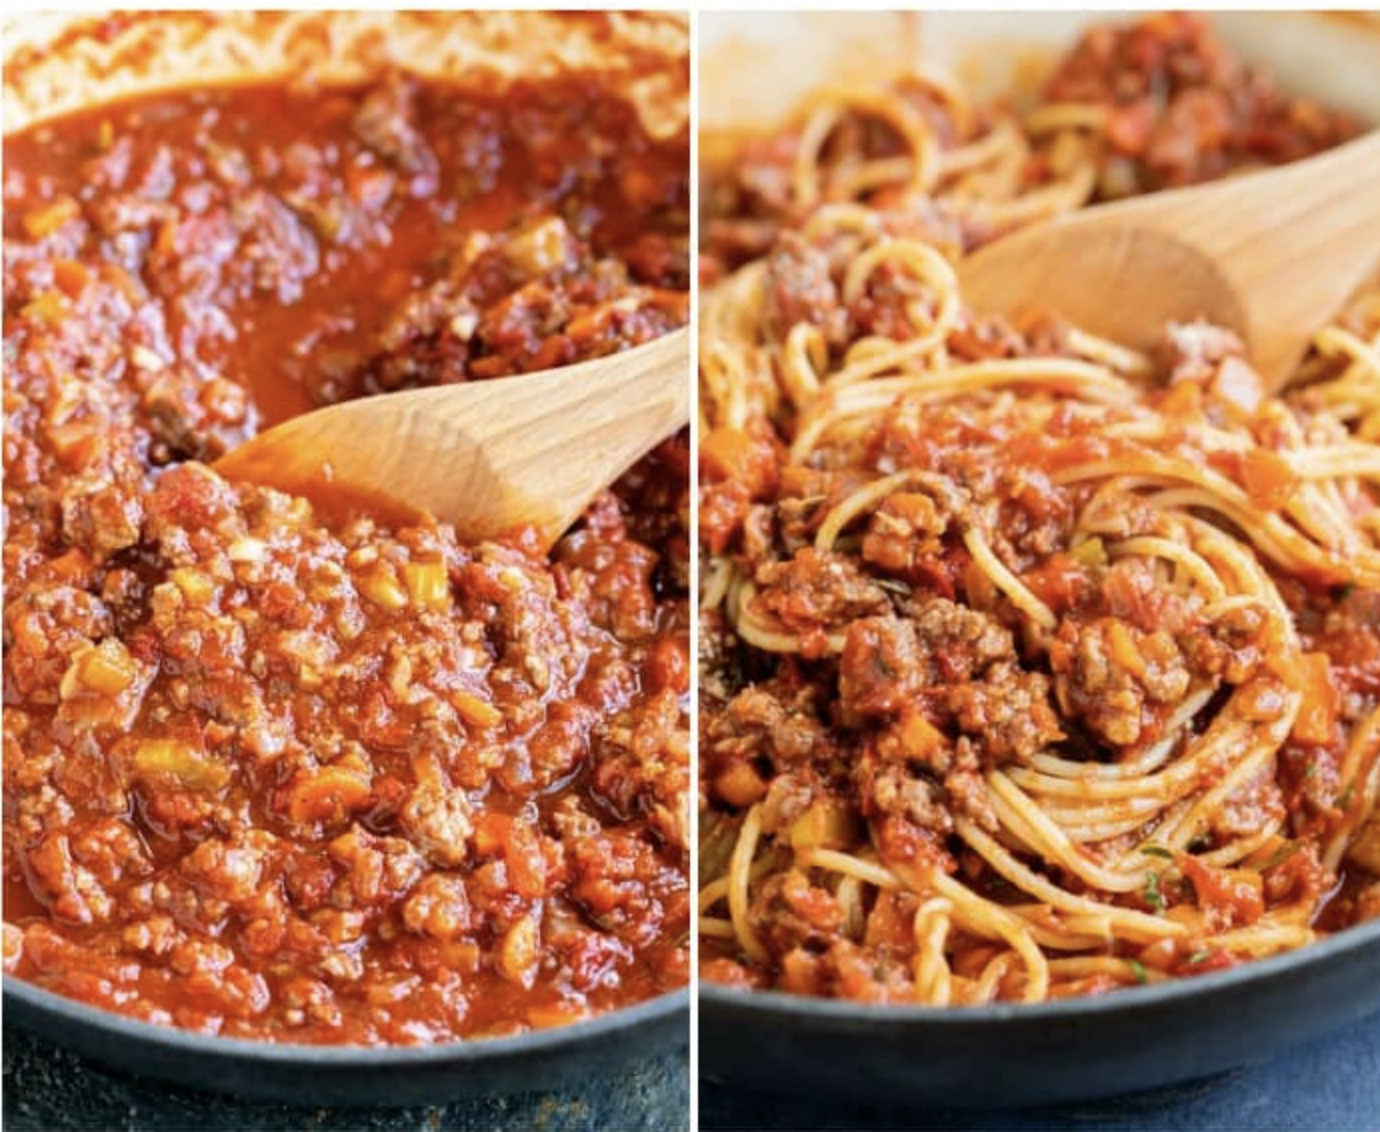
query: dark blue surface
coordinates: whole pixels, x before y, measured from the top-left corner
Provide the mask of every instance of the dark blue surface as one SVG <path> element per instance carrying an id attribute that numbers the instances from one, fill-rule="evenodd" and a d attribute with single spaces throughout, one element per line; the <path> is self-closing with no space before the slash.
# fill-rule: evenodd
<path id="1" fill-rule="evenodd" d="M 617 1129 L 675 1132 L 688 1128 L 689 1090 L 686 1051 L 640 1062 L 589 1081 L 582 1087 L 548 1093 L 534 1080 L 532 1092 L 510 1096 L 475 1098 L 444 1105 L 394 1109 L 301 1108 L 243 1103 L 230 1097 L 173 1088 L 102 1068 L 7 1025 L 4 1029 L 3 1074 L 3 1128 L 8 1132 L 31 1130 L 119 1129 L 134 1132 L 161 1130 L 299 1130 L 314 1132 L 349 1129 L 409 1132 L 475 1132 L 502 1129 L 540 1129 L 546 1132 Z"/>
<path id="2" fill-rule="evenodd" d="M 1298 1048 L 1275 1061 L 1188 1085 L 1120 1098 L 1044 1109 L 972 1111 L 834 1107 L 817 1099 L 797 1100 L 723 1088 L 703 1081 L 700 1087 L 700 1127 L 704 1129 L 857 1129 L 1070 1130 L 1074 1132 L 1310 1132 L 1380 1132 L 1380 1017 L 1374 1017 L 1336 1035 Z"/>

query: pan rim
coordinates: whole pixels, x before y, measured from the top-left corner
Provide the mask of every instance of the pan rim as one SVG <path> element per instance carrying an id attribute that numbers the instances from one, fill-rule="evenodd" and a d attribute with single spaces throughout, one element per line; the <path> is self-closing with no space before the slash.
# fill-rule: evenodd
<path id="1" fill-rule="evenodd" d="M 1232 968 L 1151 985 L 1127 987 L 1106 994 L 1080 996 L 1034 1003 L 1009 1002 L 972 1006 L 869 1005 L 846 1000 L 818 998 L 774 990 L 746 991 L 705 982 L 697 990 L 702 1007 L 731 1009 L 740 1012 L 845 1024 L 898 1028 L 942 1026 L 952 1030 L 987 1028 L 1024 1022 L 1047 1022 L 1094 1019 L 1109 1015 L 1134 1013 L 1227 994 L 1374 948 L 1380 951 L 1380 919 L 1354 926 L 1292 951 L 1249 961 Z"/>
<path id="2" fill-rule="evenodd" d="M 128 1041 L 174 1053 L 257 1061 L 278 1066 L 309 1066 L 326 1069 L 372 1068 L 411 1068 L 458 1063 L 481 1064 L 522 1056 L 557 1054 L 686 1012 L 688 1040 L 689 987 L 682 987 L 629 1006 L 612 1009 L 594 1017 L 565 1025 L 508 1036 L 446 1041 L 428 1045 L 408 1046 L 335 1045 L 269 1041 L 205 1034 L 133 1018 L 61 995 L 18 977 L 6 975 L 3 980 L 3 996 L 7 1006 L 14 1002 L 64 1024 L 111 1039 Z M 18 1027 L 28 1032 L 38 1031 L 21 1020 Z"/>

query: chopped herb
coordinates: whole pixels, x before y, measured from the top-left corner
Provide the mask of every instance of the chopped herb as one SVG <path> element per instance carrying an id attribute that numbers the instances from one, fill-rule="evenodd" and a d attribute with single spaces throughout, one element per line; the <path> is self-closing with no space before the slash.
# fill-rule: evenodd
<path id="1" fill-rule="evenodd" d="M 1143 894 L 1146 904 L 1156 911 L 1161 912 L 1165 910 L 1166 904 L 1160 885 L 1160 873 L 1151 872 L 1146 875 Z"/>
<path id="2" fill-rule="evenodd" d="M 1341 601 L 1345 601 L 1351 597 L 1356 590 L 1356 583 L 1348 582 L 1337 586 L 1335 590 L 1336 600 Z"/>
<path id="3" fill-rule="evenodd" d="M 1344 812 L 1349 809 L 1353 794 L 1354 783 L 1348 785 L 1344 792 L 1337 798 L 1336 805 L 1337 809 Z"/>
<path id="4" fill-rule="evenodd" d="M 1189 965 L 1198 965 L 1209 959 L 1213 954 L 1211 950 L 1201 950 L 1191 954 L 1187 961 Z"/>
<path id="5" fill-rule="evenodd" d="M 1131 969 L 1137 983 L 1143 985 L 1147 983 L 1148 979 L 1147 971 L 1143 963 L 1134 959 L 1129 959 L 1127 962 Z"/>
<path id="6" fill-rule="evenodd" d="M 1318 772 L 1318 763 L 1315 761 L 1309 763 L 1304 772 L 1303 777 L 1306 780 L 1315 777 Z"/>
<path id="7" fill-rule="evenodd" d="M 1171 851 L 1163 847 L 1155 845 L 1143 845 L 1139 851 L 1144 855 L 1163 858 L 1172 860 L 1174 856 Z"/>

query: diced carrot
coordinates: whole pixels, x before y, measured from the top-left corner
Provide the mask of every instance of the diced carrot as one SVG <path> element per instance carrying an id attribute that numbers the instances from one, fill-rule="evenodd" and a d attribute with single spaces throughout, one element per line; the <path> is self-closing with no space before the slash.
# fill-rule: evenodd
<path id="1" fill-rule="evenodd" d="M 439 957 L 444 963 L 447 969 L 472 974 L 479 970 L 482 960 L 482 952 L 480 946 L 471 939 L 459 939 L 438 944 L 436 950 Z"/>
<path id="2" fill-rule="evenodd" d="M 767 793 L 767 783 L 750 763 L 743 761 L 735 761 L 714 779 L 714 790 L 724 802 L 736 807 L 746 807 L 758 801 Z"/>
<path id="3" fill-rule="evenodd" d="M 89 556 L 79 549 L 73 548 L 58 557 L 49 561 L 48 568 L 54 578 L 75 586 L 84 587 L 90 583 L 93 569 L 93 564 Z"/>
<path id="4" fill-rule="evenodd" d="M 946 744 L 945 737 L 929 720 L 924 714 L 918 711 L 908 711 L 901 722 L 900 735 L 901 744 L 907 756 L 913 759 L 923 761 L 928 759 Z"/>
<path id="5" fill-rule="evenodd" d="M 475 851 L 482 856 L 502 855 L 511 887 L 521 895 L 532 898 L 544 895 L 546 888 L 547 862 L 540 837 L 532 826 L 505 814 L 488 813 L 477 816 L 474 822 L 473 843 Z"/>
<path id="6" fill-rule="evenodd" d="M 825 848 L 846 849 L 856 844 L 860 834 L 858 820 L 852 808 L 836 799 L 821 799 L 813 803 L 793 824 L 791 830 L 791 843 L 794 849 Z"/>
<path id="7" fill-rule="evenodd" d="M 1301 662 L 1301 680 L 1302 703 L 1294 724 L 1293 735 L 1300 742 L 1324 744 L 1332 740 L 1340 707 L 1340 695 L 1331 678 L 1330 660 L 1324 652 L 1305 653 Z"/>
<path id="8" fill-rule="evenodd" d="M 1182 381 L 1171 386 L 1164 395 L 1159 407 L 1162 414 L 1171 419 L 1180 419 L 1193 416 L 1200 410 L 1203 399 L 1203 386 L 1195 381 Z"/>
<path id="9" fill-rule="evenodd" d="M 1094 573 L 1099 567 L 1092 565 L 1100 553 L 1101 564 L 1105 565 L 1106 560 L 1100 539 L 1094 538 L 1079 544 L 1068 554 L 1055 553 L 1039 565 L 1024 574 L 1021 579 L 1037 596 L 1057 614 L 1061 614 L 1076 604 L 1092 585 Z"/>
<path id="10" fill-rule="evenodd" d="M 776 459 L 768 441 L 756 439 L 740 428 L 722 427 L 712 431 L 701 441 L 700 452 L 701 466 L 709 477 L 716 480 L 731 480 L 745 486 L 754 497 L 764 496 L 774 488 L 776 480 Z"/>
<path id="11" fill-rule="evenodd" d="M 904 520 L 910 525 L 919 530 L 934 532 L 942 531 L 946 522 L 934 501 L 927 495 L 917 492 L 897 492 L 887 498 L 884 504 L 884 512 Z"/>
<path id="12" fill-rule="evenodd" d="M 483 729 L 492 729 L 503 723 L 504 715 L 499 709 L 477 696 L 462 690 L 450 692 L 448 697 L 457 712 L 465 723 Z"/>
<path id="13" fill-rule="evenodd" d="M 170 571 L 169 578 L 187 601 L 195 605 L 205 605 L 214 597 L 216 585 L 211 576 L 201 570 L 189 567 L 176 567 Z"/>
<path id="14" fill-rule="evenodd" d="M 1286 505 L 1298 482 L 1298 476 L 1288 461 L 1276 453 L 1263 449 L 1253 449 L 1243 457 L 1241 469 L 1244 487 L 1255 502 L 1264 508 L 1274 510 Z"/>
<path id="15" fill-rule="evenodd" d="M 512 818 L 507 815 L 499 813 L 486 813 L 477 816 L 474 821 L 474 848 L 481 856 L 490 856 L 499 852 L 503 847 Z"/>
<path id="16" fill-rule="evenodd" d="M 22 218 L 23 227 L 30 238 L 37 240 L 43 239 L 54 233 L 79 216 L 81 211 L 79 203 L 70 196 L 60 196 L 51 202 L 28 211 Z"/>
<path id="17" fill-rule="evenodd" d="M 166 219 L 160 225 L 154 239 L 153 248 L 154 253 L 161 257 L 171 257 L 177 251 L 178 237 L 178 223 L 172 219 Z"/>
<path id="18" fill-rule="evenodd" d="M 91 273 L 87 266 L 77 261 L 64 259 L 55 261 L 53 268 L 54 281 L 60 289 L 71 298 L 77 299 L 89 280 Z"/>
<path id="19" fill-rule="evenodd" d="M 372 796 L 369 779 L 355 769 L 327 765 L 314 771 L 299 772 L 290 788 L 289 813 L 294 823 L 303 824 L 342 816 L 367 807 Z"/>

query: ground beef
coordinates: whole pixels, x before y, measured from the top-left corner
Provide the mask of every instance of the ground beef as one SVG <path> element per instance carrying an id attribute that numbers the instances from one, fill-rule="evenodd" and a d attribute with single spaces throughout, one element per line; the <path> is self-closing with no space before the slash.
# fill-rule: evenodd
<path id="1" fill-rule="evenodd" d="M 927 675 L 928 654 L 921 650 L 915 624 L 894 616 L 857 619 L 849 627 L 840 662 L 839 693 L 845 712 L 858 717 L 894 714 L 906 706 Z"/>
<path id="2" fill-rule="evenodd" d="M 848 317 L 832 274 L 831 263 L 825 254 L 795 234 L 785 232 L 776 243 L 767 261 L 768 286 L 766 290 L 768 306 L 763 316 L 777 336 L 784 339 L 795 325 L 808 324 L 819 330 L 827 342 L 836 345 L 847 339 Z"/>
<path id="3" fill-rule="evenodd" d="M 763 592 L 758 599 L 761 608 L 773 615 L 789 630 L 805 631 L 838 624 L 882 611 L 889 604 L 886 591 L 858 568 L 857 563 L 848 556 L 807 547 L 785 562 L 767 562 L 758 568 L 757 581 Z"/>
<path id="4" fill-rule="evenodd" d="M 792 870 L 767 880 L 756 895 L 750 910 L 750 921 L 755 929 L 770 940 L 773 950 L 785 951 L 797 947 L 825 947 L 843 926 L 843 910 L 828 891 L 811 884 L 803 872 Z"/>
<path id="5" fill-rule="evenodd" d="M 933 669 L 931 683 L 945 684 L 966 681 L 983 672 L 992 663 L 1014 657 L 1014 643 L 1010 631 L 989 615 L 943 598 L 934 598 L 922 605 L 914 616 L 916 632 L 932 658 Z"/>
<path id="6" fill-rule="evenodd" d="M 944 789 L 939 784 L 922 775 L 913 774 L 905 765 L 864 758 L 860 763 L 855 777 L 865 816 L 888 815 L 903 818 L 919 828 L 943 835 L 951 833 L 953 826 Z"/>
<path id="7" fill-rule="evenodd" d="M 1010 762 L 1024 763 L 1065 737 L 1051 701 L 1049 681 L 1042 673 L 1024 670 L 1009 662 L 1001 662 L 988 669 L 982 680 L 954 686 L 947 692 L 947 704 L 959 729 L 977 745 L 984 767 L 991 768 Z"/>
<path id="8" fill-rule="evenodd" d="M 734 697 L 708 734 L 711 748 L 718 755 L 732 754 L 738 757 L 763 756 L 784 767 L 807 759 L 818 750 L 823 750 L 825 729 L 816 716 L 813 692 L 803 688 L 792 694 L 766 686 L 748 687 Z"/>
<path id="9" fill-rule="evenodd" d="M 1107 742 L 1122 747 L 1137 743 L 1155 708 L 1174 704 L 1186 694 L 1192 681 L 1188 663 L 1173 637 L 1162 631 L 1149 633 L 1112 618 L 1102 618 L 1082 626 L 1066 621 L 1060 632 L 1065 647 L 1054 652 L 1055 687 L 1061 708 Z"/>

